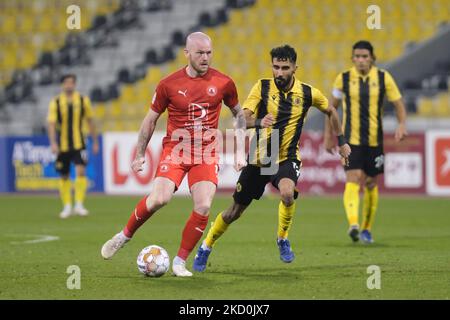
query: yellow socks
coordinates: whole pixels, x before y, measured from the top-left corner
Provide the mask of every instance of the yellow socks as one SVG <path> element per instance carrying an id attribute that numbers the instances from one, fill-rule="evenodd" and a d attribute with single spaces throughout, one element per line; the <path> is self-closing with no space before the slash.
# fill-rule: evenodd
<path id="1" fill-rule="evenodd" d="M 88 185 L 87 178 L 84 176 L 80 176 L 82 177 L 76 177 L 75 182 L 75 203 L 80 204 L 84 202 L 85 197 L 87 188 L 87 183 Z"/>
<path id="2" fill-rule="evenodd" d="M 358 225 L 359 202 L 359 192 L 360 186 L 356 183 L 349 182 L 345 184 L 345 189 L 343 198 L 344 206 L 346 213 L 349 225 Z"/>
<path id="3" fill-rule="evenodd" d="M 59 182 L 59 187 L 60 197 L 64 206 L 71 206 L 71 183 L 70 179 L 60 179 Z"/>
<path id="4" fill-rule="evenodd" d="M 288 236 L 288 232 L 292 224 L 292 219 L 295 212 L 295 209 L 296 205 L 295 201 L 288 207 L 287 208 L 281 200 L 279 204 L 278 221 L 278 237 L 281 238 L 286 239 Z"/>
<path id="5" fill-rule="evenodd" d="M 227 229 L 229 225 L 223 220 L 222 213 L 219 213 L 214 222 L 212 226 L 208 232 L 207 236 L 205 240 L 205 244 L 211 249 L 214 245 L 216 241 Z"/>
<path id="6" fill-rule="evenodd" d="M 368 230 L 370 231 L 374 221 L 375 215 L 378 205 L 378 188 L 377 186 L 373 187 L 375 188 L 369 189 L 366 187 L 364 192 L 363 209 L 363 218 L 362 229 L 364 230 Z"/>

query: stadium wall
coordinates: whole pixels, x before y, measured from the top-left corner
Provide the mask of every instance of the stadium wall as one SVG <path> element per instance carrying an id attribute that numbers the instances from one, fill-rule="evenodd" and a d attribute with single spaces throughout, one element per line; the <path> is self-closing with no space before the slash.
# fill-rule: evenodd
<path id="1" fill-rule="evenodd" d="M 385 173 L 380 180 L 380 191 L 389 194 L 422 194 L 450 196 L 450 130 L 430 130 L 425 133 L 413 133 L 401 144 L 396 143 L 391 133 L 385 135 Z M 151 189 L 152 183 L 160 155 L 163 132 L 155 132 L 146 154 L 146 162 L 143 172 L 136 174 L 131 172 L 130 164 L 135 155 L 136 150 L 137 132 L 108 132 L 100 136 L 100 153 L 94 156 L 91 151 L 91 140 L 87 141 L 88 151 L 90 159 L 87 171 L 90 192 L 103 192 L 109 194 L 135 195 L 148 193 Z M 0 137 L 0 176 L 0 192 L 33 192 L 56 191 L 58 175 L 54 168 L 55 156 L 51 154 L 47 136 L 23 136 L 21 137 Z M 303 194 L 336 194 L 343 192 L 345 181 L 345 173 L 341 165 L 339 156 L 328 154 L 323 148 L 323 135 L 319 132 L 307 131 L 302 134 L 301 145 L 302 164 L 301 175 L 298 186 Z M 218 192 L 232 192 L 239 175 L 233 168 L 233 152 L 221 153 L 221 163 L 219 167 L 219 179 Z M 176 195 L 189 195 L 188 183 L 184 180 Z M 277 192 L 269 184 L 266 192 Z M 74 167 L 70 174 L 74 176 Z"/>

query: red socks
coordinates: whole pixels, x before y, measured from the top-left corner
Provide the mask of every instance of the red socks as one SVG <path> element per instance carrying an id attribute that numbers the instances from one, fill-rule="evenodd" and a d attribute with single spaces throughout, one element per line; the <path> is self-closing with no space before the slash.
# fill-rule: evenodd
<path id="1" fill-rule="evenodd" d="M 208 222 L 208 216 L 203 216 L 193 210 L 191 215 L 186 223 L 185 227 L 182 234 L 182 238 L 179 250 L 177 256 L 185 261 L 201 238 Z M 146 203 L 147 195 L 141 199 L 132 213 L 126 226 L 123 231 L 126 237 L 131 238 L 140 226 L 146 222 L 151 217 L 153 213 L 151 213 L 147 210 Z"/>
<path id="2" fill-rule="evenodd" d="M 151 213 L 147 210 L 146 203 L 147 196 L 145 196 L 145 197 L 141 199 L 132 213 L 126 226 L 123 230 L 124 233 L 126 237 L 131 238 L 138 228 L 143 224 L 151 217 L 153 213 Z"/>
<path id="3" fill-rule="evenodd" d="M 208 220 L 208 216 L 203 216 L 198 213 L 193 211 L 186 224 L 182 234 L 182 238 L 180 247 L 177 256 L 184 260 L 187 260 L 187 258 L 196 245 L 199 240 L 200 240 L 207 225 Z"/>

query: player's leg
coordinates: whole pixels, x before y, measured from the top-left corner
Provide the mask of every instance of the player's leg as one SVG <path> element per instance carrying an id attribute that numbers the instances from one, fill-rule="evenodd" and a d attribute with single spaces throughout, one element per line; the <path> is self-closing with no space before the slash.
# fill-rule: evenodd
<path id="1" fill-rule="evenodd" d="M 383 148 L 381 146 L 369 148 L 365 164 L 364 171 L 367 176 L 365 180 L 365 185 L 363 207 L 362 214 L 363 212 L 363 221 L 361 229 L 361 239 L 364 243 L 369 244 L 374 242 L 372 236 L 371 228 L 372 228 L 378 206 L 378 186 L 377 175 L 384 173 L 384 157 Z"/>
<path id="2" fill-rule="evenodd" d="M 71 186 L 71 182 L 69 177 L 70 161 L 70 154 L 66 153 L 59 153 L 56 160 L 55 164 L 56 170 L 60 173 L 59 188 L 59 192 L 60 196 L 63 206 L 63 210 L 59 213 L 60 218 L 64 219 L 69 217 L 72 213 L 72 201 Z"/>
<path id="3" fill-rule="evenodd" d="M 287 178 L 282 178 L 279 183 L 278 186 L 280 192 L 281 198 L 279 205 L 278 216 L 278 225 L 277 244 L 279 248 L 280 254 L 280 259 L 284 262 L 288 263 L 293 261 L 295 257 L 288 239 L 288 233 L 291 226 L 296 207 L 296 203 L 294 199 L 294 194 L 295 184 L 291 179 Z"/>
<path id="4" fill-rule="evenodd" d="M 218 214 L 204 241 L 197 251 L 193 266 L 194 271 L 203 272 L 206 268 L 207 260 L 213 247 L 216 242 L 228 228 L 229 225 L 240 217 L 246 208 L 249 206 L 253 199 L 259 199 L 264 192 L 265 187 L 271 176 L 262 176 L 260 173 L 260 168 L 248 164 L 242 171 L 239 177 L 233 196 L 234 202 L 228 209 Z"/>
<path id="5" fill-rule="evenodd" d="M 197 253 L 194 259 L 193 268 L 194 271 L 201 272 L 205 270 L 208 258 L 215 243 L 222 235 L 228 228 L 230 224 L 239 218 L 248 206 L 248 205 L 239 204 L 234 200 L 232 205 L 224 211 L 218 214 L 205 239 L 202 244 L 198 249 Z"/>
<path id="6" fill-rule="evenodd" d="M 284 262 L 288 263 L 293 261 L 295 257 L 288 239 L 288 233 L 291 226 L 296 207 L 295 199 L 297 198 L 298 194 L 295 188 L 300 174 L 300 162 L 295 160 L 286 160 L 279 164 L 278 172 L 271 178 L 273 184 L 280 192 L 281 200 L 279 204 L 278 217 L 278 226 L 277 243 L 280 253 L 280 259 Z"/>
<path id="7" fill-rule="evenodd" d="M 344 193 L 343 198 L 344 207 L 346 214 L 349 226 L 348 233 L 351 239 L 356 243 L 359 239 L 359 205 L 360 201 L 359 197 L 360 185 L 361 179 L 363 179 L 364 175 L 362 170 L 357 169 L 355 170 L 350 170 L 346 171 L 346 181 Z"/>
<path id="8" fill-rule="evenodd" d="M 166 205 L 171 199 L 176 188 L 176 184 L 171 180 L 165 177 L 156 177 L 153 183 L 153 187 L 151 192 L 148 196 L 144 196 L 138 203 L 132 212 L 126 226 L 124 227 L 123 232 L 127 238 L 132 238 L 136 231 L 157 211 Z"/>
<path id="9" fill-rule="evenodd" d="M 87 162 L 85 155 L 85 151 L 77 151 L 74 156 L 74 160 L 75 166 L 76 176 L 74 184 L 75 198 L 74 213 L 81 216 L 87 216 L 89 212 L 84 206 L 84 202 L 88 185 L 88 181 L 86 175 L 86 171 L 85 169 Z"/>
<path id="10" fill-rule="evenodd" d="M 363 243 L 373 243 L 371 231 L 375 217 L 378 206 L 378 194 L 377 177 L 371 177 L 367 176 L 365 185 L 364 194 L 363 207 L 362 212 L 363 216 L 363 220 L 361 228 L 361 239 Z"/>
<path id="11" fill-rule="evenodd" d="M 172 267 L 173 271 L 176 276 L 192 276 L 192 273 L 186 269 L 186 260 L 198 242 L 200 240 L 207 225 L 210 208 L 216 189 L 216 184 L 210 181 L 197 181 L 190 188 L 194 204 L 194 208 L 186 223 L 182 233 L 182 237 L 179 249 L 177 255 L 173 260 Z M 188 178 L 192 179 L 194 172 L 191 173 L 192 169 L 188 174 Z"/>
<path id="12" fill-rule="evenodd" d="M 346 172 L 346 182 L 343 197 L 343 203 L 349 226 L 348 233 L 354 243 L 359 240 L 359 193 L 360 187 L 363 177 L 364 159 L 363 148 L 360 146 L 351 145 L 352 152 L 349 157 L 349 165 L 344 168 Z"/>
<path id="13" fill-rule="evenodd" d="M 171 180 L 165 177 L 156 177 L 153 183 L 153 189 L 149 196 L 144 196 L 138 203 L 134 209 L 124 229 L 103 245 L 101 252 L 104 259 L 111 259 L 118 250 L 124 246 L 124 244 L 130 240 L 139 227 L 143 225 L 153 214 L 155 212 L 161 208 L 169 202 L 177 185 Z"/>
<path id="14" fill-rule="evenodd" d="M 171 152 L 171 149 L 163 149 L 160 158 L 161 159 L 156 172 L 152 190 L 150 194 L 145 196 L 141 199 L 133 210 L 127 223 L 123 230 L 117 234 L 103 245 L 101 252 L 102 256 L 106 259 L 110 259 L 124 244 L 130 240 L 139 227 L 143 224 L 158 210 L 169 202 L 174 192 L 179 186 L 186 173 L 185 168 L 181 165 L 167 160 Z"/>

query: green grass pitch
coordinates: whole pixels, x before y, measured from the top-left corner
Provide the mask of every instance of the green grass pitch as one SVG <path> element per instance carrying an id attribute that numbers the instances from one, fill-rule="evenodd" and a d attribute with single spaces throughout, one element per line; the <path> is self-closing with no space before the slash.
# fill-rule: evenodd
<path id="1" fill-rule="evenodd" d="M 57 217 L 60 205 L 57 196 L 14 196 L 2 195 L 0 199 L 0 299 L 289 299 L 450 299 L 450 219 L 449 200 L 442 198 L 402 198 L 380 197 L 380 203 L 373 232 L 376 243 L 372 245 L 352 244 L 346 233 L 347 225 L 340 197 L 307 197 L 299 199 L 290 238 L 296 258 L 292 264 L 285 264 L 280 261 L 275 241 L 276 237 L 278 198 L 267 198 L 253 202 L 242 218 L 233 224 L 215 246 L 206 272 L 190 278 L 175 278 L 169 273 L 160 278 L 146 278 L 137 271 L 136 258 L 140 250 L 147 245 L 156 244 L 164 247 L 172 258 L 177 251 L 183 227 L 192 207 L 190 198 L 175 197 L 170 203 L 151 218 L 136 234 L 134 238 L 111 261 L 104 261 L 100 255 L 100 249 L 104 242 L 124 226 L 138 198 L 89 195 L 86 205 L 91 212 L 89 218 L 73 217 L 63 221 Z M 69 275 L 66 271 L 71 264 L 81 268 L 81 290 L 68 290 L 66 284 Z M 381 289 L 367 289 L 367 267 L 375 264 L 381 269 Z M 217 196 L 214 201 L 210 221 L 231 203 L 231 196 Z M 37 235 L 57 236 L 60 240 L 38 243 L 23 243 L 35 239 Z M 194 252 L 187 261 L 190 270 Z"/>

